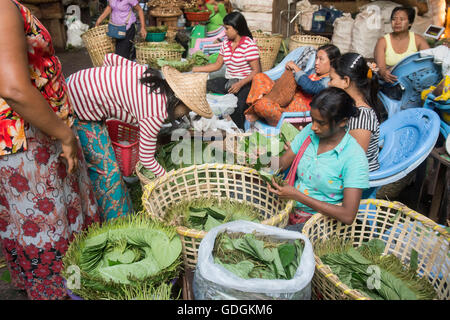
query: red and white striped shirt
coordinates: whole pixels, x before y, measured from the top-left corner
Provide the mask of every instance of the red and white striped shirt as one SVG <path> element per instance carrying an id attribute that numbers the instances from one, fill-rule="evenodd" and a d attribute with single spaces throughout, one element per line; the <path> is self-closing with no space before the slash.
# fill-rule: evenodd
<path id="1" fill-rule="evenodd" d="M 76 114 L 80 120 L 89 121 L 100 121 L 113 118 L 132 124 L 138 123 L 140 130 L 139 153 L 140 160 L 144 166 L 158 176 L 165 174 L 164 170 L 155 159 L 157 135 L 161 128 L 164 121 L 168 116 L 166 105 L 166 95 L 150 93 L 150 89 L 139 81 L 147 68 L 115 54 L 106 54 L 102 67 L 85 69 L 71 75 L 68 80 L 68 89 L 72 104 Z"/>
<path id="2" fill-rule="evenodd" d="M 243 79 L 247 77 L 251 72 L 251 67 L 249 63 L 250 61 L 255 60 L 259 58 L 259 50 L 255 42 L 249 37 L 243 36 L 234 51 L 232 49 L 232 41 L 227 39 L 223 42 L 221 47 L 219 53 L 223 58 L 224 62 L 226 66 L 226 71 L 225 78 L 230 79 L 235 78 L 239 79 Z"/>

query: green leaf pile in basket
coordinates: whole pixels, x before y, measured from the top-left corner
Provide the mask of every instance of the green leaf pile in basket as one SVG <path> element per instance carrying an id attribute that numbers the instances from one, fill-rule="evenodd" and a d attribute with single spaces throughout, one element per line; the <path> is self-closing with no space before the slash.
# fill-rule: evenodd
<path id="1" fill-rule="evenodd" d="M 240 140 L 238 150 L 250 154 L 256 152 L 259 154 L 263 154 L 267 153 L 274 156 L 281 156 L 284 152 L 284 147 L 286 142 L 292 142 L 297 134 L 299 133 L 299 130 L 289 122 L 284 122 L 281 127 L 279 134 L 268 136 L 259 132 L 253 132 L 251 135 Z"/>
<path id="2" fill-rule="evenodd" d="M 203 197 L 197 199 L 181 201 L 181 202 L 173 205 L 168 209 L 164 220 L 166 224 L 176 226 L 183 226 L 192 229 L 204 231 L 208 231 L 215 227 L 227 222 L 238 220 L 243 220 L 259 222 L 259 211 L 253 206 L 249 204 L 231 200 L 219 200 L 214 197 Z"/>
<path id="3" fill-rule="evenodd" d="M 167 25 L 164 25 L 160 26 L 152 26 L 146 27 L 146 31 L 149 33 L 162 33 L 167 32 L 168 28 L 168 26 Z"/>
<path id="4" fill-rule="evenodd" d="M 193 53 L 189 59 L 189 60 L 193 62 L 195 66 L 201 66 L 205 65 L 209 63 L 209 57 L 201 51 L 196 51 L 194 54 Z"/>
<path id="5" fill-rule="evenodd" d="M 259 235 L 254 233 L 229 233 L 223 232 L 217 236 L 214 246 L 213 255 L 215 263 L 221 265 L 228 270 L 243 279 L 257 278 L 268 279 L 282 279 L 289 280 L 293 278 L 300 263 L 303 250 L 303 243 L 298 239 L 292 242 L 275 240 L 268 236 Z"/>
<path id="6" fill-rule="evenodd" d="M 171 286 L 168 286 L 171 281 L 178 277 L 181 260 L 181 241 L 174 228 L 149 220 L 144 214 L 113 219 L 102 225 L 96 224 L 91 225 L 87 230 L 77 235 L 70 245 L 63 259 L 63 274 L 68 284 L 69 289 L 76 295 L 84 299 L 136 299 L 153 297 L 157 299 L 170 298 Z M 73 273 L 74 267 L 78 267 L 80 271 L 79 285 L 69 285 L 73 279 Z"/>
<path id="7" fill-rule="evenodd" d="M 319 242 L 314 249 L 315 254 L 320 257 L 323 263 L 329 266 L 335 275 L 350 288 L 357 290 L 371 299 L 382 300 L 422 300 L 435 299 L 437 296 L 433 287 L 426 279 L 422 278 L 416 273 L 417 265 L 417 252 L 412 252 L 409 266 L 403 264 L 399 258 L 392 254 L 382 255 L 385 248 L 385 244 L 382 240 L 374 239 L 368 242 L 364 243 L 358 248 L 354 248 L 352 241 L 342 239 L 337 237 L 333 237 L 327 240 Z"/>

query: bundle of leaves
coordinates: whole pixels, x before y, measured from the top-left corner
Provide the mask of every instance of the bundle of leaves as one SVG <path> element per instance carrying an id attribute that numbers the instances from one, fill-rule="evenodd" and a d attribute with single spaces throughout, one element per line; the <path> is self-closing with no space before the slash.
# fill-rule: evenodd
<path id="1" fill-rule="evenodd" d="M 279 241 L 268 236 L 260 235 L 254 233 L 250 234 L 240 233 L 229 233 L 223 232 L 216 237 L 213 252 L 214 263 L 222 265 L 225 268 L 239 277 L 245 279 L 255 278 L 270 279 L 280 279 L 289 280 L 293 278 L 299 266 L 304 246 L 301 240 L 289 241 Z"/>
<path id="2" fill-rule="evenodd" d="M 70 245 L 63 259 L 63 269 L 62 273 L 69 285 L 73 279 L 73 266 L 77 266 L 80 271 L 79 286 L 70 286 L 73 293 L 85 299 L 116 299 L 146 297 L 154 296 L 160 298 L 167 297 L 167 287 L 161 288 L 179 275 L 181 261 L 181 241 L 173 228 L 150 220 L 143 214 L 135 215 L 113 219 L 102 225 L 98 224 L 93 224 L 85 231 L 77 235 Z"/>
<path id="3" fill-rule="evenodd" d="M 149 33 L 162 33 L 167 32 L 168 28 L 168 26 L 166 25 L 163 25 L 159 26 L 152 26 L 146 27 L 146 31 Z"/>
<path id="4" fill-rule="evenodd" d="M 194 62 L 192 63 L 196 66 L 202 66 L 208 64 L 209 62 L 208 56 L 201 51 L 196 51 L 193 55 L 192 53 L 191 57 L 188 59 Z"/>
<path id="5" fill-rule="evenodd" d="M 322 262 L 330 267 L 334 274 L 338 276 L 341 281 L 351 288 L 357 290 L 371 299 L 382 300 L 427 300 L 436 298 L 436 293 L 433 287 L 428 281 L 417 274 L 418 254 L 414 249 L 411 253 L 410 265 L 404 265 L 399 258 L 392 254 L 383 255 L 385 244 L 382 240 L 374 239 L 367 242 L 355 249 L 351 240 L 345 240 L 336 236 L 326 240 L 318 242 L 314 249 L 315 254 L 321 258 Z"/>
<path id="6" fill-rule="evenodd" d="M 167 225 L 182 226 L 197 230 L 208 231 L 215 227 L 227 222 L 238 220 L 243 220 L 259 222 L 259 212 L 255 207 L 247 203 L 226 199 L 219 199 L 215 197 L 202 197 L 197 199 L 182 201 L 171 206 L 167 211 L 164 221 Z"/>

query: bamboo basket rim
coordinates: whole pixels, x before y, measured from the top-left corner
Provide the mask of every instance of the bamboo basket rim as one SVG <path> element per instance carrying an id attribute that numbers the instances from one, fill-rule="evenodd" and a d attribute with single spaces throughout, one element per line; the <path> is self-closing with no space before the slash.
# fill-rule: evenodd
<path id="1" fill-rule="evenodd" d="M 144 199 L 148 199 L 155 188 L 158 185 L 166 183 L 170 178 L 178 174 L 185 174 L 200 169 L 200 170 L 209 168 L 220 169 L 229 169 L 239 171 L 243 173 L 257 173 L 257 170 L 252 168 L 238 165 L 223 164 L 215 163 L 205 163 L 207 164 L 193 165 L 189 167 L 171 170 L 164 175 L 153 180 L 144 187 L 144 192 L 142 198 L 147 212 L 150 216 L 154 217 L 145 203 Z M 259 223 L 270 225 L 283 221 L 289 214 L 292 210 L 295 200 L 288 200 L 285 207 L 281 212 L 270 218 L 262 221 Z M 182 235 L 186 235 L 198 239 L 202 239 L 207 232 L 185 227 L 186 226 L 177 226 L 177 232 Z"/>
<path id="2" fill-rule="evenodd" d="M 141 42 L 137 42 L 135 43 L 135 47 L 141 49 L 139 50 L 154 51 L 162 51 L 179 52 L 183 52 L 186 50 L 181 45 L 172 43 L 152 42 L 147 42 L 143 41 Z"/>
<path id="3" fill-rule="evenodd" d="M 387 207 L 391 209 L 399 210 L 404 214 L 421 223 L 425 226 L 430 228 L 434 231 L 437 231 L 440 235 L 444 236 L 447 241 L 450 242 L 450 234 L 445 229 L 441 227 L 435 222 L 423 215 L 411 209 L 399 202 L 392 202 L 380 199 L 365 199 L 360 201 L 360 205 L 371 204 L 371 205 Z M 330 267 L 322 262 L 321 258 L 314 254 L 316 272 L 322 275 L 326 279 L 327 279 L 346 296 L 354 300 L 371 300 L 371 298 L 367 297 L 357 290 L 352 289 L 342 282 L 336 274 L 334 274 Z M 318 213 L 312 216 L 305 224 L 302 233 L 308 236 L 308 232 L 311 226 L 318 224 L 318 221 L 322 219 L 333 219 Z"/>

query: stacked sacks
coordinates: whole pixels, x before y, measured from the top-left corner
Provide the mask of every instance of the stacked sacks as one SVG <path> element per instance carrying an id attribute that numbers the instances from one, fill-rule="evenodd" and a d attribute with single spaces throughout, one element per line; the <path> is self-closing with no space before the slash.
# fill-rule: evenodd
<path id="1" fill-rule="evenodd" d="M 272 32 L 272 12 L 273 0 L 230 0 L 231 3 L 234 9 L 240 11 L 244 16 L 247 22 L 248 26 L 250 30 L 259 30 L 267 32 Z"/>

